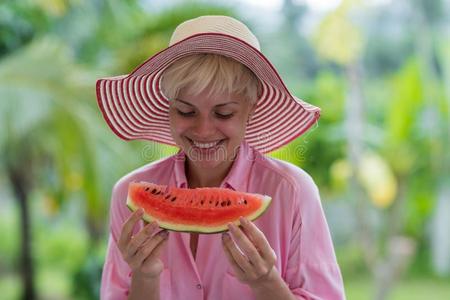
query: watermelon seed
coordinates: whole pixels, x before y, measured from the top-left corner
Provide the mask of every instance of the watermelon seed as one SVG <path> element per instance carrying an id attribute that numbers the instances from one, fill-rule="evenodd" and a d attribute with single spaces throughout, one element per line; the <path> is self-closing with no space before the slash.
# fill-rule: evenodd
<path id="1" fill-rule="evenodd" d="M 145 188 L 145 191 L 148 191 L 149 189 L 149 187 Z"/>
<path id="2" fill-rule="evenodd" d="M 150 192 L 153 194 L 155 194 L 156 190 L 157 189 L 154 189 Z"/>
<path id="3" fill-rule="evenodd" d="M 215 205 L 217 208 L 218 205 L 218 201 L 216 201 Z"/>
<path id="4" fill-rule="evenodd" d="M 212 201 L 209 201 L 209 204 L 212 204 Z"/>
<path id="5" fill-rule="evenodd" d="M 170 198 L 171 195 L 169 194 L 165 196 L 165 198 L 166 200 Z"/>
<path id="6" fill-rule="evenodd" d="M 154 194 L 157 195 L 161 194 L 161 191 L 158 191 Z"/>
<path id="7" fill-rule="evenodd" d="M 201 202 L 201 205 L 205 204 L 204 203 L 203 199 Z"/>
<path id="8" fill-rule="evenodd" d="M 226 202 L 224 201 L 222 201 L 221 204 L 222 207 L 226 205 Z"/>
<path id="9" fill-rule="evenodd" d="M 231 205 L 231 201 L 229 199 L 227 202 L 227 206 L 230 206 Z"/>
<path id="10" fill-rule="evenodd" d="M 247 204 L 247 200 L 245 198 L 244 202 L 245 206 Z"/>
<path id="11" fill-rule="evenodd" d="M 171 199 L 172 202 L 176 200 L 176 196 Z"/>

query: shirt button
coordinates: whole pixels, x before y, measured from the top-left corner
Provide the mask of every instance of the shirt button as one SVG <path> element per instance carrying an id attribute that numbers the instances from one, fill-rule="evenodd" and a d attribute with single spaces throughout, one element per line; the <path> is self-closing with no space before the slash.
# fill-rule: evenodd
<path id="1" fill-rule="evenodd" d="M 200 284 L 198 284 L 196 285 L 197 289 L 202 289 L 202 285 Z"/>

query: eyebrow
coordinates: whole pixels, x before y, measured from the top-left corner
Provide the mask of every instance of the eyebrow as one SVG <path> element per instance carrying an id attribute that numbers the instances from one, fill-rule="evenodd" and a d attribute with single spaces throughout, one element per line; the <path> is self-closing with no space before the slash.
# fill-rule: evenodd
<path id="1" fill-rule="evenodd" d="M 230 101 L 232 102 L 221 103 L 214 106 L 215 107 L 219 107 L 224 106 L 230 104 L 239 104 L 239 103 L 235 101 Z M 174 99 L 177 101 L 179 101 L 190 106 L 195 107 L 194 105 L 188 102 L 178 98 Z"/>

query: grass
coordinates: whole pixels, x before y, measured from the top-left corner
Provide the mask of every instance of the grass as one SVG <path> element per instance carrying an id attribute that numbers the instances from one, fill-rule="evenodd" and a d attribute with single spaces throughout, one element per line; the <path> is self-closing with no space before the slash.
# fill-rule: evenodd
<path id="1" fill-rule="evenodd" d="M 422 278 L 412 278 L 410 279 L 404 279 L 395 286 L 388 298 L 390 300 L 421 300 L 425 299 L 440 300 L 450 300 L 450 279 Z M 345 285 L 347 300 L 370 300 L 374 299 L 374 289 L 369 278 L 355 278 L 345 280 Z"/>

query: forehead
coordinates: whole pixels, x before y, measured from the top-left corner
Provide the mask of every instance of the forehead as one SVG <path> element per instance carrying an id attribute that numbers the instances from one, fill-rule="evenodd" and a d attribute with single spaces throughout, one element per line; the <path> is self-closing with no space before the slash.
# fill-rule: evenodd
<path id="1" fill-rule="evenodd" d="M 212 92 L 208 90 L 203 91 L 199 93 L 195 93 L 184 90 L 181 90 L 175 100 L 176 103 L 181 103 L 187 105 L 198 107 L 230 107 L 234 106 L 236 107 L 243 106 L 247 105 L 247 102 L 243 96 L 237 94 L 231 93 L 233 94 L 228 93 Z"/>

